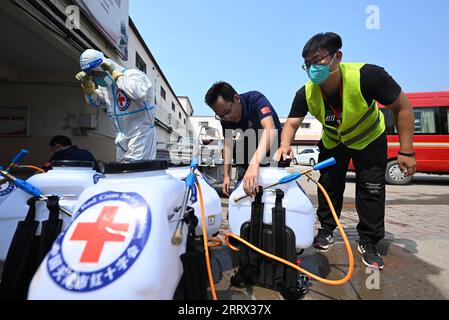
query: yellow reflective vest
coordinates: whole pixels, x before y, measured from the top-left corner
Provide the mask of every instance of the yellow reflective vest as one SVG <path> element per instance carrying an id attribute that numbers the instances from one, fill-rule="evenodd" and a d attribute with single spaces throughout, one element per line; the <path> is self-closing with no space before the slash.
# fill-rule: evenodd
<path id="1" fill-rule="evenodd" d="M 375 100 L 369 107 L 362 94 L 360 84 L 360 70 L 366 64 L 362 63 L 341 63 L 340 68 L 342 75 L 343 84 L 342 97 L 342 122 L 338 128 L 332 126 L 326 125 L 325 116 L 325 105 L 320 86 L 314 84 L 310 81 L 305 85 L 307 103 L 310 113 L 318 120 L 322 123 L 323 127 L 322 141 L 326 149 L 332 149 L 341 143 L 350 148 L 358 150 L 362 150 L 373 141 L 379 137 L 385 130 L 384 118 Z"/>

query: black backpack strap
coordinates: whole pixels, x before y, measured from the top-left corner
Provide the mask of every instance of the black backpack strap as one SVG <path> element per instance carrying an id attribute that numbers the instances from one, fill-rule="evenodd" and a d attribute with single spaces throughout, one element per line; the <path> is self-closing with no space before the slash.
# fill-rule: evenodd
<path id="1" fill-rule="evenodd" d="M 186 253 L 180 256 L 180 258 L 183 265 L 183 273 L 173 298 L 175 300 L 207 300 L 207 290 L 208 284 L 206 263 L 202 239 L 200 240 L 195 239 L 195 229 L 198 223 L 198 220 L 194 213 L 194 208 L 188 207 L 186 215 L 186 220 L 188 224 L 188 232 L 186 248 Z"/>
<path id="2" fill-rule="evenodd" d="M 285 213 L 285 209 L 282 205 L 282 201 L 284 197 L 284 192 L 278 189 L 276 192 L 276 197 L 275 206 L 272 210 L 272 216 L 273 244 L 274 254 L 284 259 L 287 259 L 286 252 L 286 230 Z M 277 289 L 282 293 L 289 293 L 285 280 L 285 265 L 278 262 L 274 262 L 274 282 Z"/>
<path id="3" fill-rule="evenodd" d="M 258 253 L 244 245 L 240 245 L 239 262 L 239 267 L 237 272 L 230 281 L 235 286 L 239 286 L 242 282 L 249 284 L 255 283 L 260 273 L 260 265 L 261 257 Z M 260 248 L 262 248 L 263 219 L 264 203 L 262 202 L 263 188 L 259 186 L 259 190 L 251 206 L 251 219 L 249 223 L 249 228 L 245 227 L 245 223 L 241 229 L 241 235 L 252 244 Z M 243 229 L 247 229 L 250 231 L 246 232 L 247 237 L 243 236 Z"/>
<path id="4" fill-rule="evenodd" d="M 29 283 L 34 273 L 30 272 L 34 267 L 36 263 L 37 249 L 38 241 L 36 234 L 39 222 L 35 221 L 36 211 L 36 204 L 37 198 L 32 198 L 27 201 L 29 209 L 24 221 L 19 221 L 17 228 L 8 251 L 4 266 L 0 284 L 0 297 L 7 299 L 26 299 Z"/>
<path id="5" fill-rule="evenodd" d="M 262 201 L 263 192 L 263 188 L 259 186 L 259 191 L 256 196 L 254 201 L 252 203 L 251 217 L 249 239 L 250 243 L 257 247 L 262 247 L 263 218 L 264 204 Z M 249 263 L 258 267 L 260 255 L 256 252 L 250 249 L 249 254 Z"/>
<path id="6" fill-rule="evenodd" d="M 286 255 L 286 250 L 285 246 L 286 240 L 286 232 L 285 213 L 285 209 L 282 205 L 282 201 L 284 197 L 284 192 L 281 190 L 276 190 L 276 195 L 275 206 L 272 210 L 273 239 L 274 254 L 285 259 Z"/>
<path id="7" fill-rule="evenodd" d="M 261 248 L 263 243 L 262 239 L 263 227 L 263 218 L 264 204 L 262 201 L 263 191 L 263 187 L 259 186 L 259 192 L 256 194 L 255 199 L 252 203 L 251 217 L 249 233 L 249 242 L 255 246 Z M 248 251 L 246 268 L 241 271 L 246 283 L 254 283 L 258 277 L 260 273 L 260 265 L 261 257 L 259 253 L 250 248 L 246 248 Z"/>
<path id="8" fill-rule="evenodd" d="M 57 237 L 61 233 L 63 220 L 59 218 L 60 212 L 59 197 L 55 196 L 49 196 L 47 203 L 47 207 L 49 211 L 49 216 L 48 220 L 42 222 L 42 231 L 41 235 L 39 251 L 38 256 L 38 265 L 41 263 L 50 250 L 53 244 Z"/>

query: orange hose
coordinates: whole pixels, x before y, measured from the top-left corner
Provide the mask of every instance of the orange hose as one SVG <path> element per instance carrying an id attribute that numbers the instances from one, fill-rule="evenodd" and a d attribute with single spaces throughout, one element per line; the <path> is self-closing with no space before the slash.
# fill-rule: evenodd
<path id="1" fill-rule="evenodd" d="M 46 173 L 46 171 L 38 167 L 30 165 L 19 165 L 21 166 L 15 165 L 10 165 L 10 169 L 17 168 L 25 168 L 32 169 L 39 172 L 40 173 Z M 8 179 L 0 179 L 0 185 L 8 181 Z"/>
<path id="2" fill-rule="evenodd" d="M 222 245 L 223 241 L 219 239 L 215 238 L 213 238 L 208 240 L 208 247 L 211 248 L 218 247 Z"/>
<path id="3" fill-rule="evenodd" d="M 202 224 L 203 240 L 204 247 L 206 260 L 206 264 L 209 282 L 210 283 L 210 287 L 213 298 L 213 300 L 217 300 L 211 268 L 210 264 L 210 260 L 208 246 L 207 236 L 206 223 L 204 206 L 202 190 L 200 185 L 195 179 L 195 183 L 198 190 L 200 203 L 201 215 Z"/>
<path id="4" fill-rule="evenodd" d="M 41 173 L 46 173 L 46 171 L 38 167 L 30 165 L 20 165 L 19 168 L 25 168 L 32 169 Z"/>
<path id="5" fill-rule="evenodd" d="M 351 279 L 354 269 L 354 260 L 352 250 L 347 237 L 341 224 L 336 213 L 332 203 L 324 187 L 311 176 L 310 173 L 306 173 L 310 180 L 317 184 L 319 188 L 324 195 L 328 203 L 335 221 L 341 234 L 345 244 L 348 255 L 349 261 L 349 269 L 347 275 L 343 278 L 339 280 L 330 280 L 322 278 L 309 272 L 290 262 L 260 249 L 256 247 L 250 243 L 236 235 L 231 233 L 226 234 L 225 239 L 228 245 L 231 249 L 235 251 L 239 251 L 239 249 L 233 246 L 229 242 L 229 236 L 241 242 L 252 249 L 267 257 L 287 265 L 309 276 L 309 277 L 325 284 L 336 286 L 345 284 Z"/>

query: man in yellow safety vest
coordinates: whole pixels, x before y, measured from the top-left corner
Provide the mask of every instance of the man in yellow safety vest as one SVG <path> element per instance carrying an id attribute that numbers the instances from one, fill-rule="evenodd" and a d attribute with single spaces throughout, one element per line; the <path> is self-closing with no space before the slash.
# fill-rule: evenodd
<path id="1" fill-rule="evenodd" d="M 362 63 L 342 63 L 342 38 L 333 32 L 316 34 L 305 45 L 302 55 L 305 60 L 303 68 L 308 74 L 310 81 L 298 91 L 293 102 L 289 117 L 283 128 L 280 147 L 273 158 L 278 161 L 283 158 L 293 157 L 291 143 L 305 116 L 309 112 L 323 124 L 323 133 L 319 145 L 320 151 L 319 162 L 331 157 L 336 158 L 337 164 L 322 170 L 319 181 L 328 191 L 339 217 L 342 209 L 346 174 L 351 158 L 356 171 L 356 207 L 359 218 L 357 229 L 359 236 L 358 250 L 362 256 L 363 263 L 372 268 L 383 269 L 384 263 L 375 245 L 384 237 L 385 199 L 385 173 L 387 162 L 387 142 L 383 115 L 377 105 L 377 101 L 393 112 L 400 139 L 400 148 L 397 159 L 402 170 L 406 170 L 408 175 L 414 175 L 416 167 L 413 150 L 414 117 L 411 104 L 396 81 L 380 66 Z M 336 226 L 324 196 L 319 191 L 317 215 L 321 224 L 313 244 L 315 248 L 326 251 L 333 242 L 333 232 Z"/>

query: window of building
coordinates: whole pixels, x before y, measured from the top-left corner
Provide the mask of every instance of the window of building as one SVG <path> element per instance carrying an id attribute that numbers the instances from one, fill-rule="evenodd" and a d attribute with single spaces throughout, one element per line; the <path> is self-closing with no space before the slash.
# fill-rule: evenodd
<path id="1" fill-rule="evenodd" d="M 184 119 L 184 125 L 186 125 L 186 119 Z"/>
<path id="2" fill-rule="evenodd" d="M 179 119 L 182 119 L 182 116 L 180 111 L 179 114 Z"/>
<path id="3" fill-rule="evenodd" d="M 136 51 L 136 66 L 138 69 L 146 74 L 147 70 L 147 67 L 144 61 Z"/>
<path id="4" fill-rule="evenodd" d="M 302 123 L 301 126 L 302 129 L 310 129 L 311 128 L 311 124 L 309 123 Z"/>
<path id="5" fill-rule="evenodd" d="M 172 114 L 170 113 L 168 113 L 168 123 L 171 124 Z"/>
<path id="6" fill-rule="evenodd" d="M 161 87 L 161 96 L 165 101 L 166 99 L 166 92 L 162 86 Z"/>
<path id="7" fill-rule="evenodd" d="M 205 126 L 208 127 L 209 126 L 209 122 L 198 122 L 198 124 L 201 128 L 201 126 Z"/>
<path id="8" fill-rule="evenodd" d="M 172 101 L 172 110 L 175 111 L 175 105 Z"/>

